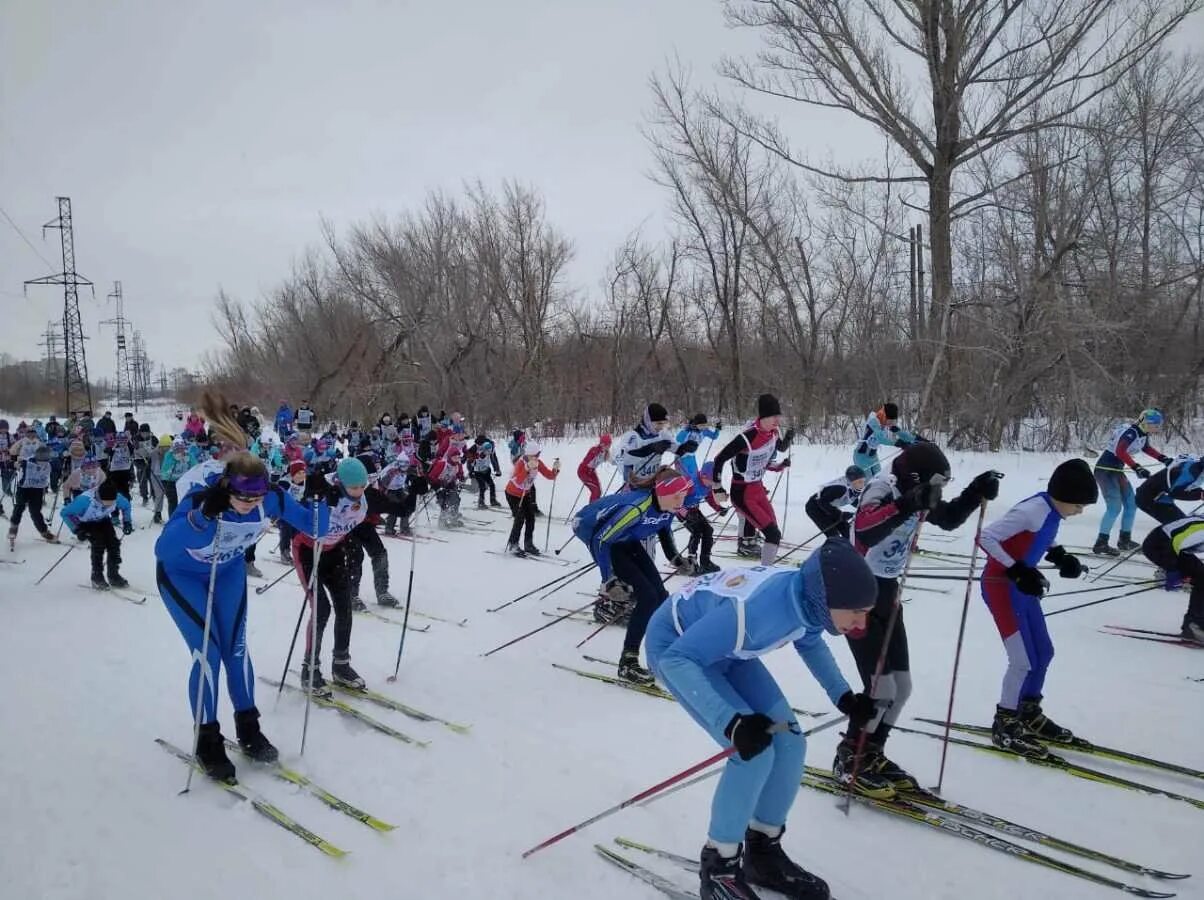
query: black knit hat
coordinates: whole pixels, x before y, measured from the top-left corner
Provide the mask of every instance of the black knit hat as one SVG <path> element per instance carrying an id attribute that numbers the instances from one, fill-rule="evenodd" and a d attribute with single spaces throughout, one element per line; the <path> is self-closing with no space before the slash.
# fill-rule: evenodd
<path id="1" fill-rule="evenodd" d="M 1065 503 L 1088 505 L 1098 502 L 1098 486 L 1090 466 L 1086 461 L 1080 458 L 1075 458 L 1060 463 L 1055 469 L 1048 482 L 1048 493 L 1054 499 Z"/>
<path id="2" fill-rule="evenodd" d="M 696 413 L 690 420 L 690 424 L 694 426 L 699 426 L 707 424 L 708 419 L 705 413 Z"/>
<path id="3" fill-rule="evenodd" d="M 668 413 L 663 405 L 654 402 L 647 405 L 646 415 L 647 419 L 651 422 L 668 420 Z"/>
<path id="4" fill-rule="evenodd" d="M 927 484 L 934 475 L 941 475 L 948 479 L 951 471 L 948 460 L 936 444 L 928 441 L 919 441 L 908 446 L 892 461 L 892 472 L 896 478 L 900 490 L 904 491 L 917 484 Z"/>
<path id="5" fill-rule="evenodd" d="M 830 609 L 865 609 L 874 606 L 877 590 L 877 582 L 865 559 L 843 538 L 835 537 L 826 541 L 818 552 L 821 573 L 823 580 L 827 604 Z"/>
<path id="6" fill-rule="evenodd" d="M 775 416 L 780 416 L 782 412 L 780 404 L 778 400 L 774 395 L 766 393 L 758 396 L 757 401 L 757 418 L 760 419 Z"/>
<path id="7" fill-rule="evenodd" d="M 111 480 L 106 480 L 99 485 L 96 490 L 96 497 L 101 500 L 115 500 L 117 496 L 117 490 L 116 483 Z"/>
<path id="8" fill-rule="evenodd" d="M 889 420 L 897 420 L 899 416 L 899 412 L 897 404 L 893 402 L 885 402 L 883 408 L 885 418 Z"/>

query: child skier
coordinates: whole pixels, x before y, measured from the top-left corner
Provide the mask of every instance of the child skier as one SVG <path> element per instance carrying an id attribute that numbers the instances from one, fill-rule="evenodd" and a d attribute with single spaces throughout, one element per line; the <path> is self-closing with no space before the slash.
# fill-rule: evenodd
<path id="1" fill-rule="evenodd" d="M 1191 592 L 1188 607 L 1183 619 L 1180 632 L 1183 639 L 1204 646 L 1204 516 L 1191 515 L 1155 528 L 1144 540 L 1142 547 L 1144 555 L 1152 562 L 1164 570 L 1167 577 L 1167 590 L 1176 589 L 1186 578 L 1191 580 Z"/>
<path id="2" fill-rule="evenodd" d="M 669 450 L 674 443 L 666 430 L 668 423 L 668 414 L 664 406 L 658 403 L 649 403 L 645 409 L 640 422 L 635 428 L 621 436 L 613 463 L 621 468 L 624 489 L 645 488 L 649 486 L 659 470 L 663 453 Z"/>
<path id="3" fill-rule="evenodd" d="M 506 548 L 507 552 L 520 556 L 533 555 L 539 557 L 540 553 L 533 540 L 535 517 L 534 485 L 537 473 L 552 481 L 558 476 L 560 469 L 559 458 L 555 459 L 550 470 L 540 459 L 541 447 L 535 440 L 526 440 L 523 446 L 523 454 L 514 464 L 512 475 L 505 488 L 505 493 L 513 518 L 513 522 Z M 518 544 L 520 531 L 524 532 L 524 543 L 521 549 Z"/>
<path id="4" fill-rule="evenodd" d="M 792 428 L 779 437 L 778 428 L 782 417 L 780 403 L 772 394 L 761 394 L 757 400 L 757 418 L 721 450 L 714 460 L 714 482 L 721 485 L 723 467 L 730 459 L 733 467 L 730 495 L 732 504 L 743 518 L 744 522 L 738 545 L 739 555 L 753 557 L 759 555 L 762 565 L 771 565 L 777 557 L 782 537 L 771 502 L 763 484 L 765 471 L 781 471 L 790 466 L 789 456 L 779 464 L 773 464 L 774 455 L 789 451 L 794 433 Z M 758 552 L 755 533 L 759 529 L 766 540 Z"/>
<path id="5" fill-rule="evenodd" d="M 1131 534 L 1136 515 L 1136 505 L 1134 491 L 1125 474 L 1125 466 L 1130 467 L 1141 481 L 1149 478 L 1150 472 L 1132 458 L 1140 452 L 1164 464 L 1169 464 L 1171 459 L 1149 444 L 1149 436 L 1159 433 L 1164 421 L 1163 413 L 1154 407 L 1143 411 L 1137 421 L 1131 424 L 1118 426 L 1114 431 L 1107 447 L 1096 462 L 1094 472 L 1106 505 L 1093 551 L 1097 555 L 1117 556 L 1122 552 L 1136 550 L 1139 545 L 1133 541 Z M 1118 516 L 1122 516 L 1117 547 L 1113 548 L 1108 543 L 1112 527 Z"/>
<path id="6" fill-rule="evenodd" d="M 119 495 L 113 482 L 106 481 L 97 487 L 82 493 L 62 509 L 60 514 L 68 530 L 79 539 L 85 539 L 89 542 L 91 557 L 91 583 L 93 588 L 100 590 L 128 587 L 128 581 L 120 575 L 121 544 L 113 524 L 112 515 L 115 509 L 119 511 L 127 534 L 133 530 L 131 505 L 125 497 Z"/>
<path id="7" fill-rule="evenodd" d="M 463 517 L 459 510 L 460 500 L 459 484 L 466 479 L 461 451 L 453 445 L 445 455 L 437 458 L 431 466 L 427 476 L 430 484 L 435 490 L 435 495 L 440 509 L 439 520 L 440 527 L 454 528 L 463 525 Z"/>
<path id="8" fill-rule="evenodd" d="M 468 466 L 478 487 L 478 510 L 487 508 L 485 500 L 486 491 L 489 495 L 489 506 L 500 508 L 501 504 L 498 500 L 494 478 L 500 476 L 494 445 L 485 435 L 481 433 L 467 453 Z"/>
<path id="9" fill-rule="evenodd" d="M 31 430 L 27 433 L 37 444 L 31 456 L 23 458 L 18 462 L 18 471 L 14 480 L 15 500 L 8 536 L 10 551 L 14 549 L 15 541 L 23 514 L 28 509 L 30 518 L 39 534 L 47 543 L 58 543 L 58 538 L 48 529 L 42 514 L 45 492 L 49 488 L 51 469 L 49 448 L 38 440 L 36 433 Z"/>
<path id="10" fill-rule="evenodd" d="M 1141 483 L 1136 492 L 1137 507 L 1164 526 L 1187 515 L 1174 501 L 1179 500 L 1187 502 L 1204 501 L 1204 459 L 1188 455 L 1177 458 L 1163 470 Z"/>
<path id="11" fill-rule="evenodd" d="M 0 418 L 0 516 L 4 515 L 4 509 L 3 500 L 5 495 L 12 496 L 12 482 L 15 470 L 11 452 L 15 442 L 9 430 L 8 420 Z"/>
<path id="12" fill-rule="evenodd" d="M 876 411 L 868 414 L 864 423 L 862 436 L 855 446 L 853 454 L 853 464 L 864 471 L 868 477 L 875 477 L 882 470 L 878 457 L 878 448 L 883 445 L 889 445 L 905 447 L 916 441 L 916 437 L 898 426 L 899 413 L 897 403 L 887 402 Z"/>
<path id="13" fill-rule="evenodd" d="M 992 740 L 997 746 L 1026 756 L 1045 756 L 1048 752 L 1041 741 L 1070 742 L 1074 735 L 1044 715 L 1041 704 L 1044 679 L 1054 653 L 1040 601 L 1050 584 L 1037 567 L 1042 559 L 1056 566 L 1062 578 L 1078 578 L 1085 570 L 1079 560 L 1055 542 L 1061 521 L 1081 513 L 1098 499 L 1098 487 L 1088 464 L 1080 458 L 1058 464 L 1048 482 L 1047 489 L 1019 502 L 1002 517 L 983 528 L 979 543 L 988 556 L 981 580 L 982 595 L 1004 643 L 1008 664 L 992 728 Z"/>
<path id="14" fill-rule="evenodd" d="M 414 448 L 413 435 L 404 431 L 401 435 L 401 445 L 395 458 L 380 471 L 376 482 L 388 502 L 384 531 L 387 536 L 395 535 L 410 536 L 412 532 L 409 520 L 416 508 L 417 497 L 420 492 L 417 488 L 421 470 Z M 421 493 L 425 493 L 425 480 L 423 480 Z"/>
<path id="15" fill-rule="evenodd" d="M 301 502 L 304 498 L 306 491 L 308 474 L 305 465 L 302 461 L 298 460 L 289 464 L 288 479 L 278 485 L 295 500 Z M 287 566 L 293 566 L 291 543 L 295 532 L 284 518 L 277 520 L 277 527 L 279 536 L 278 551 L 281 562 Z"/>
<path id="16" fill-rule="evenodd" d="M 592 503 L 599 499 L 602 494 L 602 488 L 597 471 L 599 465 L 604 462 L 609 462 L 612 442 L 612 436 L 608 433 L 603 433 L 599 438 L 598 443 L 591 447 L 579 465 L 577 471 L 577 475 L 585 487 L 588 493 L 588 503 Z"/>
<path id="17" fill-rule="evenodd" d="M 851 507 L 855 511 L 866 482 L 866 472 L 858 466 L 849 466 L 842 477 L 826 483 L 808 499 L 805 505 L 805 512 L 825 536 L 838 535 L 847 539 L 854 514 L 844 508 Z"/>
<path id="18" fill-rule="evenodd" d="M 852 691 L 822 636 L 864 629 L 866 615 L 875 603 L 876 582 L 867 565 L 844 539 L 830 539 L 794 573 L 765 567 L 725 570 L 696 579 L 657 610 L 648 627 L 647 652 L 651 668 L 694 720 L 721 746 L 734 748 L 713 795 L 707 842 L 700 857 L 701 900 L 747 900 L 758 896 L 749 885 L 762 886 L 798 900 L 828 900 L 827 884 L 792 861 L 781 847 L 781 838 L 803 774 L 807 742 L 784 694 L 759 657 L 790 643 L 837 708 L 848 716 L 852 727 L 861 727 L 875 712 L 870 696 Z"/>

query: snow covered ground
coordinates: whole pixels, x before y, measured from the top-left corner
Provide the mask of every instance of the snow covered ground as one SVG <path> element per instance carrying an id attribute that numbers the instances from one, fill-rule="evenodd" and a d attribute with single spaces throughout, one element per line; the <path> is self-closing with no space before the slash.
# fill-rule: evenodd
<path id="1" fill-rule="evenodd" d="M 235 758 L 242 780 L 350 855 L 338 862 L 324 856 L 201 778 L 181 797 L 186 768 L 154 745 L 158 735 L 186 747 L 190 739 L 185 648 L 154 590 L 153 527 L 137 530 L 124 542 L 124 574 L 150 599 L 142 607 L 87 589 L 87 553 L 77 550 L 37 588 L 33 584 L 63 550 L 40 543 L 26 523 L 10 565 L 0 565 L 0 611 L 6 635 L 0 664 L 0 868 L 5 898 L 401 897 L 654 898 L 662 895 L 596 857 L 591 846 L 620 834 L 694 857 L 705 837 L 712 781 L 645 808 L 632 808 L 523 862 L 521 850 L 715 752 L 715 747 L 676 705 L 556 670 L 551 663 L 609 672 L 584 661 L 574 646 L 591 628 L 570 620 L 486 659 L 482 652 L 550 620 L 542 612 L 585 603 L 595 582 L 590 575 L 539 604 L 530 598 L 494 615 L 484 611 L 564 572 L 550 564 L 499 557 L 506 518 L 464 506 L 467 517 L 489 521 L 490 534 L 458 533 L 417 547 L 414 609 L 468 622 L 464 628 L 438 622 L 408 638 L 399 681 L 389 685 L 400 630 L 392 624 L 357 616 L 352 643 L 354 664 L 371 686 L 430 713 L 473 726 L 466 736 L 362 702 L 363 711 L 430 744 L 410 747 L 326 709 L 313 709 L 305 755 L 298 759 L 303 700 L 259 686 L 264 728 L 289 763 L 341 797 L 398 826 L 383 836 Z M 1059 652 L 1046 687 L 1050 715 L 1094 740 L 1204 769 L 1204 683 L 1204 655 L 1194 650 L 1114 637 L 1099 630 L 1106 623 L 1175 631 L 1187 596 L 1157 591 L 1059 616 L 1050 625 Z M 828 796 L 801 791 L 784 842 L 796 859 L 828 879 L 837 898 L 1090 898 L 1108 896 L 1106 889 L 857 805 L 847 819 Z M 945 779 L 946 797 L 1157 868 L 1195 874 L 1190 881 L 1159 882 L 1069 857 L 1069 861 L 1132 884 L 1204 898 L 1203 810 L 952 747 Z M 915 687 L 907 717 L 944 714 L 963 591 L 958 583 L 916 581 L 905 608 Z M 1004 662 L 1000 641 L 976 590 L 972 598 L 955 718 L 986 723 L 993 712 Z M 279 677 L 303 593 L 292 575 L 250 605 L 249 643 L 258 674 Z M 800 447 L 776 501 L 789 543 L 813 534 L 801 507 L 811 489 L 844 470 L 848 447 Z M 956 489 L 986 467 L 1008 473 L 989 518 L 1040 487 L 1057 458 L 1030 454 L 953 454 Z M 766 660 L 797 707 L 828 713 L 828 701 L 788 647 Z M 549 442 L 544 458 L 560 454 L 566 470 L 554 498 L 550 545 L 560 546 L 578 483 L 572 473 L 587 444 Z M 928 784 L 936 780 L 940 744 L 901 733 L 891 740 L 891 755 Z M 1203 799 L 1202 783 L 1083 757 L 1087 764 Z M 410 544 L 388 540 L 394 594 L 404 595 Z M 833 728 L 810 741 L 808 762 L 829 767 L 839 730 Z M 1065 544 L 1090 544 L 1098 518 L 1094 512 L 1064 526 Z M 609 628 L 585 648 L 598 657 L 615 658 L 622 633 Z M 949 542 L 921 541 L 936 550 L 969 551 L 972 521 Z M 694 877 L 667 864 L 640 859 L 686 887 Z M 856 674 L 843 639 L 831 644 L 851 681 Z M 270 578 L 283 571 L 261 548 L 260 565 Z M 573 542 L 563 557 L 585 562 L 585 549 Z M 222 695 L 223 728 L 233 735 L 230 706 Z M 540 505 L 548 509 L 551 486 L 539 483 Z M 134 506 L 137 525 L 149 524 L 149 511 Z M 1117 571 L 1141 576 L 1149 569 L 1128 564 Z M 1097 595 L 1046 602 L 1053 608 Z"/>

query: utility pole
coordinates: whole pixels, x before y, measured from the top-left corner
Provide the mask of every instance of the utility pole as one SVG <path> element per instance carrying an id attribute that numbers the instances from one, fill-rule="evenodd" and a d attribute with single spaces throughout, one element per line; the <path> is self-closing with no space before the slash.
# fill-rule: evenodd
<path id="1" fill-rule="evenodd" d="M 114 290 L 105 298 L 116 303 L 116 318 L 103 320 L 98 324 L 105 325 L 113 325 L 116 332 L 116 392 L 118 404 L 130 403 L 136 405 L 136 400 L 132 385 L 132 374 L 125 327 L 131 323 L 124 316 L 122 285 L 120 281 L 114 281 Z"/>
<path id="2" fill-rule="evenodd" d="M 44 377 L 48 383 L 53 381 L 58 375 L 58 364 L 61 340 L 59 332 L 60 323 L 52 321 L 48 322 L 40 346 L 45 347 L 44 356 Z"/>
<path id="3" fill-rule="evenodd" d="M 64 369 L 64 414 L 70 416 L 92 408 L 91 388 L 88 377 L 82 322 L 79 308 L 78 289 L 81 285 L 91 287 L 95 296 L 93 283 L 76 273 L 71 204 L 69 197 L 57 197 L 59 214 L 57 218 L 43 226 L 43 238 L 47 229 L 59 229 L 61 238 L 62 269 L 60 273 L 26 281 L 24 286 L 61 284 L 64 289 L 64 304 L 62 326 Z"/>

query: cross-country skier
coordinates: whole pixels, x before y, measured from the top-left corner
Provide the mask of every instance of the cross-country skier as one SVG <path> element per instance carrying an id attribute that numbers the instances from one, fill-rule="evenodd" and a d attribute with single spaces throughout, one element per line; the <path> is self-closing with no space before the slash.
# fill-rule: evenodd
<path id="1" fill-rule="evenodd" d="M 305 400 L 300 407 L 296 410 L 295 419 L 295 426 L 299 431 L 306 432 L 312 432 L 316 421 L 315 411 L 309 406 L 309 401 Z"/>
<path id="2" fill-rule="evenodd" d="M 703 413 L 696 413 L 676 434 L 673 450 L 679 457 L 684 453 L 695 454 L 700 447 L 702 439 L 705 438 L 712 442 L 720 436 L 722 426 L 722 422 L 717 422 L 712 426 L 708 427 L 708 417 Z M 683 446 L 692 444 L 692 448 L 683 450 Z"/>
<path id="3" fill-rule="evenodd" d="M 286 438 L 291 431 L 294 419 L 294 415 L 292 410 L 286 400 L 281 400 L 274 419 L 274 428 L 282 440 Z"/>
<path id="4" fill-rule="evenodd" d="M 773 394 L 762 394 L 757 398 L 757 418 L 715 456 L 713 481 L 721 485 L 724 465 L 731 460 L 733 471 L 730 491 L 731 503 L 744 519 L 738 546 L 739 555 L 751 557 L 759 555 L 762 565 L 771 565 L 779 553 L 782 535 L 776 521 L 776 515 L 763 482 L 765 471 L 781 471 L 790 466 L 789 456 L 777 464 L 773 463 L 774 455 L 789 451 L 794 432 L 792 428 L 779 436 L 778 429 L 782 417 L 780 404 Z M 760 531 L 766 540 L 757 552 L 755 531 Z"/>
<path id="5" fill-rule="evenodd" d="M 609 462 L 612 442 L 612 436 L 608 433 L 602 433 L 599 438 L 598 442 L 589 449 L 577 468 L 577 476 L 584 486 L 588 493 L 588 504 L 596 501 L 602 495 L 602 488 L 597 471 L 599 465 L 604 462 Z"/>
<path id="6" fill-rule="evenodd" d="M 643 542 L 661 531 L 670 529 L 676 511 L 682 507 L 693 487 L 690 479 L 667 467 L 655 475 L 651 486 L 607 495 L 579 510 L 572 520 L 572 531 L 588 548 L 602 579 L 601 597 L 617 608 L 632 608 L 617 673 L 619 678 L 638 684 L 652 684 L 652 673 L 639 664 L 639 651 L 649 619 L 667 596 L 661 577 Z"/>
<path id="7" fill-rule="evenodd" d="M 725 570 L 698 578 L 660 607 L 648 625 L 647 654 L 652 669 L 689 715 L 721 746 L 733 747 L 713 796 L 707 842 L 700 854 L 701 900 L 747 900 L 758 896 L 750 885 L 761 886 L 799 900 L 828 900 L 827 884 L 789 859 L 780 842 L 803 775 L 806 743 L 797 720 L 775 679 L 758 657 L 790 643 L 838 710 L 849 716 L 852 727 L 862 726 L 876 711 L 870 696 L 850 689 L 822 635 L 862 630 L 876 595 L 875 579 L 865 562 L 844 539 L 830 539 L 795 572 L 763 567 Z"/>
<path id="8" fill-rule="evenodd" d="M 1096 462 L 1094 472 L 1106 505 L 1093 551 L 1097 555 L 1117 556 L 1122 552 L 1136 550 L 1139 545 L 1132 540 L 1132 529 L 1136 515 L 1136 505 L 1134 491 L 1125 473 L 1125 466 L 1129 466 L 1141 481 L 1150 477 L 1150 472 L 1133 458 L 1139 451 L 1164 464 L 1170 464 L 1170 458 L 1149 444 L 1149 436 L 1160 433 L 1164 420 L 1163 413 L 1154 407 L 1143 411 L 1135 423 L 1119 426 L 1113 431 L 1107 447 Z M 1108 544 L 1112 527 L 1119 515 L 1121 519 L 1118 543 L 1115 549 Z"/>
<path id="9" fill-rule="evenodd" d="M 865 487 L 867 475 L 859 466 L 850 466 L 845 471 L 844 475 L 823 485 L 806 501 L 805 512 L 825 536 L 837 535 L 848 539 L 850 529 L 861 494 Z"/>
<path id="10" fill-rule="evenodd" d="M 1139 509 L 1164 525 L 1182 518 L 1187 514 L 1174 502 L 1178 500 L 1189 502 L 1204 501 L 1204 459 L 1191 456 L 1182 456 L 1167 465 L 1163 471 L 1156 473 L 1140 484 L 1136 492 L 1136 503 Z"/>
<path id="11" fill-rule="evenodd" d="M 672 436 L 667 432 L 668 414 L 664 406 L 655 402 L 647 405 L 637 426 L 620 437 L 614 458 L 614 464 L 620 467 L 623 484 L 622 489 L 647 488 L 660 468 L 662 455 L 673 446 Z"/>
<path id="12" fill-rule="evenodd" d="M 411 432 L 401 432 L 401 443 L 395 458 L 382 469 L 378 476 L 377 484 L 388 502 L 388 509 L 383 533 L 390 536 L 398 534 L 404 537 L 412 534 L 410 519 L 416 508 L 417 497 L 427 491 L 427 484 L 421 473 L 421 466 L 414 448 L 414 438 Z"/>
<path id="13" fill-rule="evenodd" d="M 540 460 L 541 448 L 537 441 L 528 440 L 523 443 L 523 454 L 514 464 L 511 477 L 505 488 L 506 499 L 513 517 L 513 521 L 506 548 L 507 552 L 520 556 L 531 555 L 539 557 L 540 553 L 533 540 L 535 517 L 534 484 L 538 474 L 550 480 L 555 479 L 560 471 L 560 459 L 555 459 L 550 469 Z M 520 548 L 518 542 L 522 531 L 525 544 Z"/>
<path id="14" fill-rule="evenodd" d="M 1080 514 L 1098 499 L 1098 487 L 1088 464 L 1080 458 L 1059 463 L 1048 481 L 1047 489 L 1017 503 L 1002 517 L 983 528 L 979 543 L 988 556 L 981 580 L 982 595 L 1003 641 L 1008 663 L 992 728 L 992 740 L 997 746 L 1024 755 L 1046 756 L 1048 752 L 1040 740 L 1071 741 L 1073 733 L 1048 718 L 1042 708 L 1044 679 L 1055 652 L 1040 602 L 1050 584 L 1037 567 L 1043 559 L 1056 567 L 1062 578 L 1078 578 L 1085 570 L 1078 558 L 1056 543 L 1058 529 L 1063 519 Z"/>
<path id="15" fill-rule="evenodd" d="M 26 433 L 36 444 L 31 456 L 21 458 L 18 463 L 18 471 L 13 482 L 15 501 L 8 535 L 10 550 L 13 548 L 23 514 L 28 508 L 29 516 L 40 536 L 49 543 L 58 543 L 58 538 L 48 529 L 42 513 L 45 494 L 49 487 L 51 474 L 50 449 L 38 439 L 36 433 L 32 429 Z"/>
<path id="16" fill-rule="evenodd" d="M 715 487 L 711 479 L 713 474 L 713 463 L 707 462 L 700 471 L 684 472 L 692 480 L 692 489 L 678 514 L 690 536 L 685 557 L 670 558 L 678 568 L 679 574 L 705 574 L 720 570 L 711 558 L 714 541 L 714 530 L 711 523 L 701 509 L 701 505 L 705 500 L 715 511 L 726 512 L 715 497 Z M 677 460 L 679 468 L 686 469 L 685 460 L 696 462 L 692 454 L 685 454 Z"/>
<path id="17" fill-rule="evenodd" d="M 861 730 L 850 727 L 838 747 L 833 770 L 846 784 L 857 770 L 856 790 L 874 796 L 891 796 L 898 789 L 915 789 L 915 779 L 885 755 L 884 746 L 894 723 L 898 720 L 911 690 L 908 638 L 899 598 L 899 578 L 907 567 L 916 534 L 922 520 L 947 531 L 960 527 L 982 501 L 997 497 L 999 473 L 988 471 L 977 476 L 955 500 L 942 501 L 942 487 L 950 481 L 950 464 L 937 445 L 924 441 L 907 446 L 892 460 L 890 474 L 880 474 L 865 487 L 854 521 L 855 546 L 865 557 L 878 582 L 877 600 L 864 633 L 847 637 L 866 690 L 873 693 L 877 707 L 876 715 L 866 726 L 866 739 L 860 764 L 854 763 Z M 897 616 L 889 644 L 885 640 L 892 613 Z M 880 655 L 884 661 L 880 677 L 874 678 Z"/>
<path id="18" fill-rule="evenodd" d="M 12 496 L 11 486 L 15 471 L 15 467 L 11 452 L 15 442 L 9 430 L 9 424 L 6 419 L 0 418 L 0 515 L 4 515 L 4 509 L 3 500 L 5 495 Z"/>
<path id="19" fill-rule="evenodd" d="M 121 542 L 116 533 L 112 519 L 114 509 L 119 510 L 127 535 L 133 528 L 131 504 L 124 496 L 119 495 L 113 482 L 106 481 L 94 489 L 81 493 L 61 510 L 60 514 L 68 530 L 79 539 L 88 541 L 90 546 L 92 587 L 101 590 L 128 587 L 128 581 L 120 575 L 121 553 Z"/>
<path id="20" fill-rule="evenodd" d="M 497 498 L 496 484 L 493 478 L 501 476 L 493 442 L 484 434 L 479 434 L 467 454 L 467 463 L 478 488 L 478 510 L 487 508 L 485 497 L 487 491 L 489 495 L 489 506 L 498 507 L 502 505 Z"/>
<path id="21" fill-rule="evenodd" d="M 894 446 L 908 446 L 917 440 L 913 434 L 900 428 L 898 424 L 899 414 L 898 406 L 893 402 L 886 402 L 876 411 L 868 413 L 863 428 L 862 435 L 855 446 L 853 453 L 853 464 L 864 471 L 868 477 L 875 477 L 881 470 L 881 464 L 878 458 L 878 448 L 883 445 Z"/>
<path id="22" fill-rule="evenodd" d="M 189 699 L 195 721 L 198 685 L 202 687 L 196 758 L 207 774 L 218 780 L 233 781 L 236 773 L 226 753 L 217 715 L 217 683 L 224 664 L 239 745 L 253 759 L 269 762 L 278 758 L 276 749 L 261 732 L 254 694 L 254 674 L 246 642 L 247 584 L 243 552 L 268 528 L 270 518 L 283 518 L 300 531 L 313 532 L 314 513 L 277 489 L 270 489 L 264 463 L 248 452 L 234 452 L 206 486 L 183 496 L 176 514 L 170 518 L 156 542 L 157 581 L 164 604 L 181 633 L 190 655 Z M 246 437 L 225 410 L 225 402 L 206 395 L 203 406 L 220 438 L 235 447 Z M 317 536 L 327 534 L 329 509 L 319 506 Z M 202 645 L 204 623 L 211 608 L 209 646 Z"/>
<path id="23" fill-rule="evenodd" d="M 1191 592 L 1188 607 L 1181 624 L 1181 637 L 1204 646 L 1204 516 L 1191 515 L 1155 528 L 1144 540 L 1142 550 L 1147 558 L 1166 572 L 1166 589 L 1177 589 L 1184 579 L 1191 579 Z"/>

